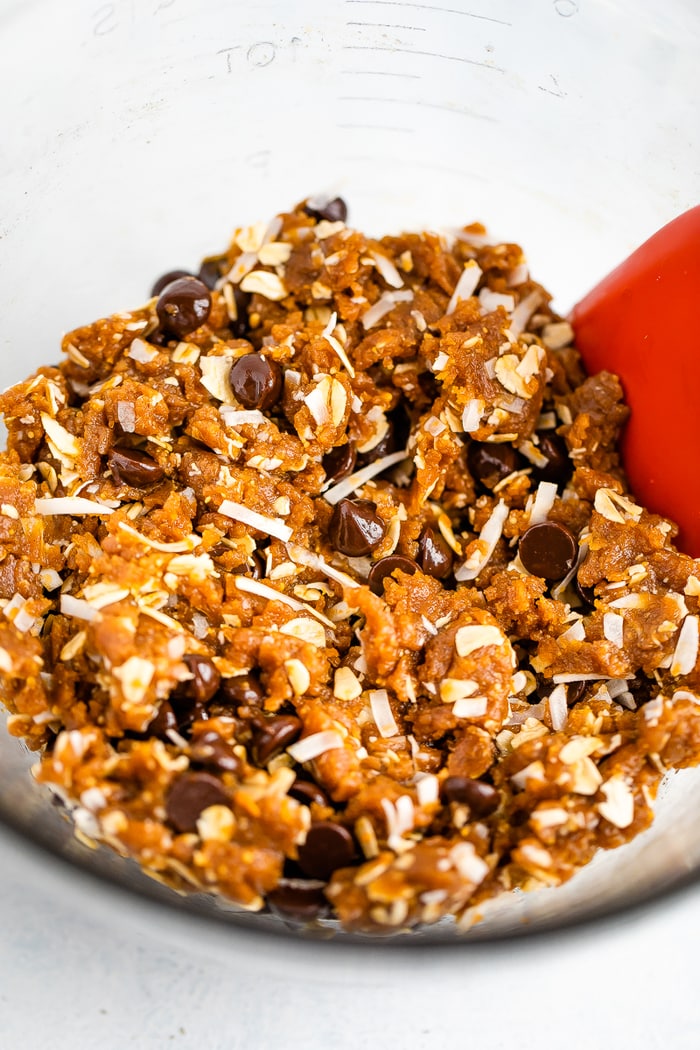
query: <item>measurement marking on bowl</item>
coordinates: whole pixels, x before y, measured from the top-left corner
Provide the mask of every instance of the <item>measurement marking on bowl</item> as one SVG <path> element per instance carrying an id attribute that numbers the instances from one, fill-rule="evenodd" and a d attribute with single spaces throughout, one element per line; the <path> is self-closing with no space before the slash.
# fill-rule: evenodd
<path id="1" fill-rule="evenodd" d="M 460 107 L 445 103 L 440 103 L 417 99 L 374 96 L 338 96 L 338 102 L 366 102 L 374 104 L 385 103 L 407 105 L 436 110 L 453 114 L 459 116 L 463 116 L 494 123 L 498 123 L 495 118 L 464 107 Z"/>
<path id="2" fill-rule="evenodd" d="M 384 23 L 360 21 L 347 21 L 345 25 L 367 28 L 376 28 L 399 29 L 422 32 L 426 31 L 426 27 L 402 24 Z"/>
<path id="3" fill-rule="evenodd" d="M 344 0 L 348 4 L 369 5 L 408 8 L 423 10 L 439 13 L 448 13 L 510 27 L 513 23 L 481 14 L 445 7 L 413 2 L 404 2 L 404 0 Z M 573 2 L 573 0 L 560 0 L 560 2 Z"/>
<path id="4" fill-rule="evenodd" d="M 416 57 L 424 57 L 435 58 L 445 61 L 453 61 L 476 66 L 498 73 L 504 73 L 505 69 L 485 61 L 468 58 L 464 56 L 458 56 L 429 51 L 416 50 L 408 48 L 382 46 L 376 45 L 343 45 L 343 50 L 370 51 L 412 55 Z"/>

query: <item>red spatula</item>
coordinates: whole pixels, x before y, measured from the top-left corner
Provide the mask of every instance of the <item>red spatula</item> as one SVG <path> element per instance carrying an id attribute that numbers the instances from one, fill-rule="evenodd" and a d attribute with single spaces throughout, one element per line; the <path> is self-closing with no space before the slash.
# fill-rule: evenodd
<path id="1" fill-rule="evenodd" d="M 576 335 L 576 343 L 589 373 L 604 369 L 619 374 L 631 412 L 622 443 L 623 462 L 633 492 L 646 508 L 675 520 L 681 528 L 677 541 L 679 548 L 697 558 L 700 552 L 700 205 L 679 216 L 656 233 L 605 278 L 573 309 L 571 319 Z"/>

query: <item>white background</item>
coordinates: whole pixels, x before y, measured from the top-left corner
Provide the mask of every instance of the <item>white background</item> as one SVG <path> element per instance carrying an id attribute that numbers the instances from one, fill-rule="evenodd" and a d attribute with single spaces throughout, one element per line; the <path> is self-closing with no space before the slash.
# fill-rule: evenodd
<path id="1" fill-rule="evenodd" d="M 217 937 L 205 926 L 180 926 L 159 909 L 78 879 L 70 870 L 24 848 L 14 839 L 0 837 L 0 1047 L 4 1050 L 162 1050 L 330 1050 L 468 1048 L 483 1050 L 593 1050 L 603 1046 L 639 1050 L 697 1050 L 700 1004 L 697 984 L 700 929 L 700 892 L 692 891 L 612 922 L 558 935 L 500 945 L 441 949 L 337 948 L 258 938 L 229 929 Z"/>

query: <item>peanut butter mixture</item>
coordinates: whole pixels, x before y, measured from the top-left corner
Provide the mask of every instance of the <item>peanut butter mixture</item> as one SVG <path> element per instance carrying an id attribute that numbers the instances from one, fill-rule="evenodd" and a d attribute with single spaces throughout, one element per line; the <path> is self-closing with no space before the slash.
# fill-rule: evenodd
<path id="1" fill-rule="evenodd" d="M 372 239 L 346 225 L 346 205 L 339 199 L 306 202 L 266 223 L 237 230 L 226 253 L 160 279 L 146 305 L 79 328 L 64 337 L 62 364 L 43 367 L 0 397 L 9 437 L 0 459 L 0 696 L 10 712 L 9 730 L 40 754 L 35 776 L 66 799 L 79 836 L 108 843 L 174 888 L 219 894 L 254 912 L 268 908 L 295 924 L 335 918 L 350 930 L 387 934 L 452 915 L 466 926 L 484 901 L 508 890 L 560 884 L 602 849 L 623 845 L 651 823 L 654 794 L 665 771 L 700 761 L 699 563 L 674 549 L 675 525 L 640 508 L 627 491 L 616 445 L 627 415 L 618 378 L 608 373 L 585 377 L 567 323 L 551 311 L 549 294 L 531 278 L 520 246 L 491 242 L 482 226 Z"/>

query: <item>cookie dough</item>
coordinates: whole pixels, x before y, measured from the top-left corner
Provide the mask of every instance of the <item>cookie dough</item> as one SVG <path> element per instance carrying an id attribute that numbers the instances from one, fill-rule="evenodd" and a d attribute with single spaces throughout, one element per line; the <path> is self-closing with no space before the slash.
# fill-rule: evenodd
<path id="1" fill-rule="evenodd" d="M 655 791 L 665 772 L 700 760 L 699 564 L 674 548 L 675 525 L 639 507 L 627 490 L 616 444 L 628 413 L 614 374 L 584 375 L 568 323 L 555 314 L 517 244 L 493 243 L 482 226 L 373 239 L 347 226 L 343 200 L 305 202 L 269 222 L 238 229 L 226 253 L 163 276 L 146 305 L 76 329 L 64 338 L 62 364 L 43 367 L 0 397 L 9 437 L 0 461 L 0 696 L 10 711 L 9 729 L 39 753 L 35 776 L 67 800 L 78 836 L 106 842 L 178 890 L 206 891 L 303 925 L 334 917 L 347 929 L 387 934 L 452 916 L 467 925 L 479 904 L 503 892 L 563 883 L 600 850 L 622 845 L 650 824 Z"/>

